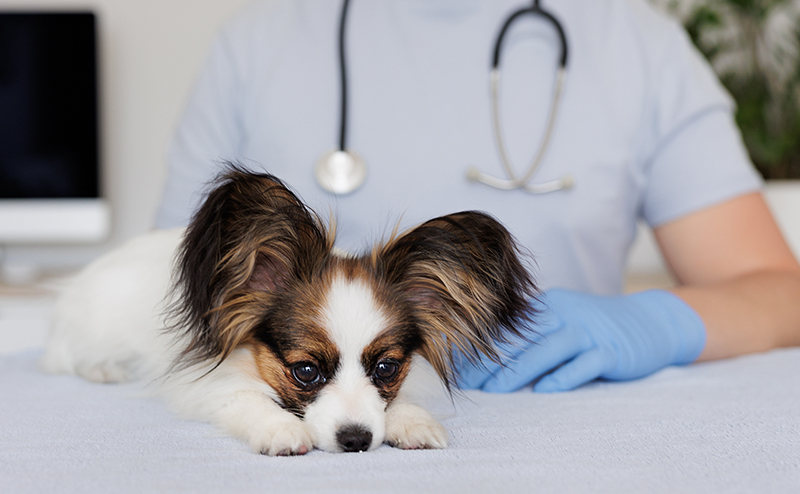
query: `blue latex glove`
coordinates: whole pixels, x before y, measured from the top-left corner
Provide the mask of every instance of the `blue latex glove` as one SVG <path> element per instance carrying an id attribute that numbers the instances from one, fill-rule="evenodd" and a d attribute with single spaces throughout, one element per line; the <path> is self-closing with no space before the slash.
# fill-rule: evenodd
<path id="1" fill-rule="evenodd" d="M 538 392 L 553 392 L 570 390 L 598 378 L 613 380 L 628 380 L 643 377 L 669 365 L 690 363 L 697 359 L 705 345 L 706 335 L 704 324 L 695 311 L 674 294 L 664 290 L 651 290 L 630 295 L 614 296 L 599 296 L 558 289 L 546 292 L 534 306 L 540 311 L 535 329 L 538 334 L 531 342 L 517 342 L 518 346 L 502 348 L 507 356 L 502 369 L 498 364 L 486 361 L 484 368 L 466 363 L 460 364 L 458 384 L 463 389 L 479 389 L 492 392 L 507 392 L 514 391 L 540 378 L 533 389 Z"/>

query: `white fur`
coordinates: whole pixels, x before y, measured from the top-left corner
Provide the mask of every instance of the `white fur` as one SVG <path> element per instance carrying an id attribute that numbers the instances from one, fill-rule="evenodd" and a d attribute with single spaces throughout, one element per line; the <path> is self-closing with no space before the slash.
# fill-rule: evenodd
<path id="1" fill-rule="evenodd" d="M 347 425 L 359 425 L 372 433 L 371 450 L 383 443 L 385 432 L 385 411 L 386 405 L 367 375 L 361 363 L 362 350 L 388 325 L 388 319 L 382 314 L 369 286 L 359 280 L 349 281 L 339 277 L 333 281 L 323 307 L 321 322 L 340 351 L 340 366 L 333 380 L 323 388 L 317 398 L 306 410 L 305 420 L 313 430 L 318 441 L 318 448 L 334 451 L 337 447 L 336 432 Z"/>
<path id="2" fill-rule="evenodd" d="M 388 326 L 390 320 L 381 312 L 381 306 L 375 301 L 371 288 L 364 282 L 358 279 L 352 280 L 347 280 L 340 276 L 333 281 L 323 306 L 323 318 L 321 322 L 339 349 L 343 358 L 351 358 L 360 362 L 361 351 L 378 336 L 380 332 Z"/>
<path id="3" fill-rule="evenodd" d="M 181 416 L 214 424 L 226 433 L 243 439 L 254 451 L 270 455 L 303 454 L 315 447 L 329 451 L 339 451 L 335 433 L 346 424 L 359 424 L 372 432 L 371 450 L 386 441 L 404 448 L 441 448 L 447 445 L 446 432 L 425 410 L 411 403 L 407 389 L 419 373 L 413 370 L 398 396 L 388 409 L 361 366 L 360 352 L 387 325 L 387 317 L 381 313 L 368 286 L 364 283 L 336 280 L 325 303 L 324 323 L 340 352 L 342 364 L 333 381 L 326 385 L 301 419 L 279 407 L 277 393 L 260 378 L 251 350 L 246 347 L 237 348 L 220 366 L 209 373 L 211 362 L 178 372 L 170 372 L 170 366 L 184 346 L 179 338 L 163 331 L 167 324 L 162 315 L 168 301 L 173 257 L 182 238 L 183 229 L 153 232 L 134 240 L 92 263 L 65 288 L 57 301 L 51 333 L 41 365 L 48 372 L 76 374 L 93 381 L 115 382 L 133 379 L 143 380 Z"/>
<path id="4" fill-rule="evenodd" d="M 43 368 L 49 372 L 78 374 L 90 380 L 104 382 L 122 381 L 133 378 L 152 378 L 165 372 L 174 354 L 170 340 L 161 334 L 165 324 L 161 317 L 169 290 L 172 259 L 183 234 L 183 229 L 151 232 L 137 238 L 95 261 L 75 277 L 61 292 L 55 306 L 51 331 L 42 362 Z"/>

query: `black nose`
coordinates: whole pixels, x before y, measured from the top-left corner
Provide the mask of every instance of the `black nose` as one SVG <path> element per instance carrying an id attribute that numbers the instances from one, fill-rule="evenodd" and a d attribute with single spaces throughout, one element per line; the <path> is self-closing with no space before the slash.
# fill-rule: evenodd
<path id="1" fill-rule="evenodd" d="M 344 427 L 337 432 L 337 440 L 344 452 L 359 452 L 368 450 L 371 444 L 372 438 L 372 433 L 368 430 L 359 425 L 349 425 Z"/>

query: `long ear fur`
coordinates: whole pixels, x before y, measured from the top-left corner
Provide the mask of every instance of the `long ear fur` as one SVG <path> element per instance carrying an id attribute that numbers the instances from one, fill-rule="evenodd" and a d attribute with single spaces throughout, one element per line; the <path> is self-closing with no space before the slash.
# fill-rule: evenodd
<path id="1" fill-rule="evenodd" d="M 500 359 L 495 343 L 507 342 L 510 334 L 525 338 L 524 332 L 533 315 L 530 299 L 536 296 L 537 291 L 531 276 L 521 261 L 521 252 L 512 236 L 501 223 L 485 213 L 468 211 L 435 218 L 409 231 L 373 252 L 373 263 L 387 282 L 398 287 L 414 313 L 422 334 L 423 345 L 420 352 L 431 364 L 448 387 L 454 378 L 454 354 L 456 350 L 473 363 L 478 363 L 482 353 L 498 363 Z"/>
<path id="2" fill-rule="evenodd" d="M 237 346 L 249 338 L 263 308 L 268 307 L 273 294 L 291 279 L 307 279 L 327 261 L 333 244 L 333 234 L 328 234 L 322 220 L 278 179 L 272 175 L 251 173 L 231 164 L 228 171 L 217 178 L 211 191 L 189 225 L 177 256 L 172 312 L 176 319 L 175 329 L 186 335 L 188 343 L 178 364 L 187 365 L 210 359 L 220 362 Z"/>

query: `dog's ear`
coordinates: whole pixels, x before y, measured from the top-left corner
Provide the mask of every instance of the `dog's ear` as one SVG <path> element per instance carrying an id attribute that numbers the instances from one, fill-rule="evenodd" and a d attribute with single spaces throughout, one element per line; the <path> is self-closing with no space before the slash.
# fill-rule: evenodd
<path id="1" fill-rule="evenodd" d="M 398 288 L 413 313 L 421 332 L 423 344 L 420 352 L 433 366 L 446 385 L 454 382 L 454 350 L 477 365 L 482 355 L 499 362 L 500 356 L 495 343 L 505 343 L 511 335 L 523 337 L 533 315 L 530 302 L 537 292 L 533 279 L 522 261 L 523 256 L 513 237 L 501 223 L 485 213 L 468 211 L 435 218 L 393 239 L 373 252 L 373 262 L 386 282 Z"/>
<path id="2" fill-rule="evenodd" d="M 334 235 L 328 234 L 322 220 L 275 176 L 249 172 L 230 164 L 228 171 L 220 176 L 188 227 L 176 259 L 173 311 L 176 321 L 175 327 L 186 334 L 189 344 L 182 357 L 185 365 L 211 359 L 221 362 L 236 346 L 247 340 L 273 295 L 291 281 L 307 279 L 329 257 Z"/>

